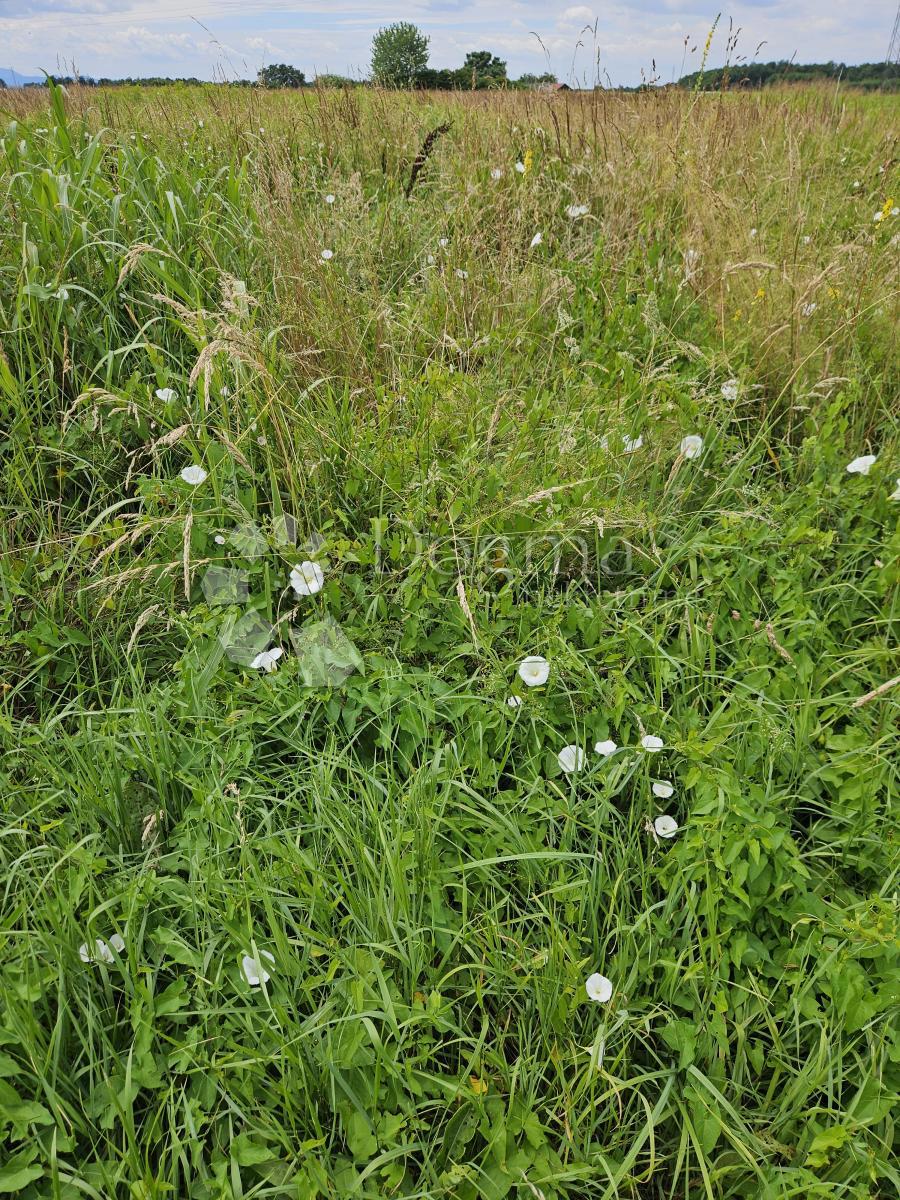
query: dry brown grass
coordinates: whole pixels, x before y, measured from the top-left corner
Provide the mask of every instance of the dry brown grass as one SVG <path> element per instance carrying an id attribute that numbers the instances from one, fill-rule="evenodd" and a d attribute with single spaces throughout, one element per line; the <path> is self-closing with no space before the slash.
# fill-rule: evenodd
<path id="1" fill-rule="evenodd" d="M 602 299 L 626 284 L 641 296 L 681 289 L 684 313 L 713 320 L 723 360 L 751 360 L 769 404 L 814 393 L 859 366 L 859 345 L 880 363 L 896 356 L 900 246 L 889 221 L 875 226 L 872 217 L 898 189 L 896 101 L 820 86 L 745 94 L 693 94 L 669 88 L 651 92 L 396 94 L 372 89 L 272 92 L 212 87 L 70 91 L 68 105 L 92 127 L 139 134 L 165 154 L 179 138 L 187 159 L 245 160 L 277 284 L 280 315 L 302 380 L 337 374 L 368 393 L 380 382 L 396 387 L 411 366 L 438 363 L 463 370 L 508 357 L 516 339 L 544 336 L 573 299 L 574 281 L 590 274 L 590 289 Z M 8 112 L 36 119 L 48 100 L 40 90 L 4 95 Z M 413 166 L 428 134 L 445 123 L 450 127 L 436 142 L 410 188 Z M 590 214 L 575 223 L 564 214 L 568 204 L 589 204 Z M 528 152 L 534 163 L 525 177 L 513 168 Z M 690 319 L 666 332 L 689 339 Z M 544 237 L 538 253 L 528 249 L 536 231 Z M 685 273 L 684 255 L 697 255 L 695 269 Z M 319 259 L 323 247 L 336 250 L 331 263 Z M 491 167 L 503 169 L 501 181 L 490 179 Z"/>

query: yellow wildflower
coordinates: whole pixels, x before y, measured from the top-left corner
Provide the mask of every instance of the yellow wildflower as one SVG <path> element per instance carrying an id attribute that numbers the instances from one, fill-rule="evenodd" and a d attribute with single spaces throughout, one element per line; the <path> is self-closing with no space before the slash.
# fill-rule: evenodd
<path id="1" fill-rule="evenodd" d="M 533 165 L 533 152 L 529 147 L 524 154 L 523 163 L 526 175 Z"/>

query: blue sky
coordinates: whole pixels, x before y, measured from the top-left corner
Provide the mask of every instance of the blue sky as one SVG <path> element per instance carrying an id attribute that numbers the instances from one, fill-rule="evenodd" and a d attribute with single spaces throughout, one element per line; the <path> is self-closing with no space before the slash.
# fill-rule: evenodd
<path id="1" fill-rule="evenodd" d="M 0 0 L 0 65 L 27 74 L 76 68 L 85 75 L 179 75 L 251 77 L 267 62 L 288 61 L 311 75 L 325 70 L 361 77 L 367 73 L 372 34 L 381 26 L 396 20 L 412 20 L 429 35 L 431 66 L 458 66 L 469 49 L 489 49 L 508 61 L 511 74 L 552 69 L 561 79 L 592 82 L 597 61 L 603 78 L 617 84 L 635 84 L 655 66 L 663 82 L 695 68 L 718 6 L 697 0 L 637 0 L 584 4 L 534 0 L 409 0 L 404 4 L 370 3 L 365 0 Z M 797 57 L 797 61 L 880 61 L 886 52 L 898 0 L 864 0 L 854 5 L 840 0 L 744 0 L 724 10 L 710 60 L 716 66 L 723 60 L 729 20 L 741 30 L 737 49 L 747 60 Z"/>

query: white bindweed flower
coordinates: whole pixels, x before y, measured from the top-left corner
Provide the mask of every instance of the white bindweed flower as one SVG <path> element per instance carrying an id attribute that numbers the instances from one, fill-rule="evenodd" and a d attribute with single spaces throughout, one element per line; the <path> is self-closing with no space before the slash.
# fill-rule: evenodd
<path id="1" fill-rule="evenodd" d="M 585 204 L 572 204 L 566 207 L 566 214 L 569 218 L 574 220 L 589 213 L 589 206 Z"/>
<path id="2" fill-rule="evenodd" d="M 91 948 L 86 942 L 79 947 L 79 958 L 86 963 L 94 963 L 98 962 L 113 963 L 116 954 L 121 954 L 125 948 L 125 941 L 119 934 L 115 934 L 110 938 L 108 943 L 98 937 Z"/>
<path id="3" fill-rule="evenodd" d="M 721 388 L 721 394 L 726 400 L 733 401 L 737 399 L 739 391 L 739 383 L 737 379 L 733 378 L 724 383 Z"/>
<path id="4" fill-rule="evenodd" d="M 517 161 L 515 164 L 515 169 L 517 173 L 524 174 L 526 170 L 525 164 L 521 161 Z"/>
<path id="5" fill-rule="evenodd" d="M 520 664 L 518 668 L 518 675 L 526 685 L 530 687 L 542 686 L 548 680 L 550 669 L 550 663 L 541 656 L 527 656 Z"/>
<path id="6" fill-rule="evenodd" d="M 810 235 L 804 235 L 801 242 L 805 245 L 809 245 L 812 239 Z"/>
<path id="7" fill-rule="evenodd" d="M 157 399 L 164 403 L 169 403 L 177 398 L 177 392 L 171 388 L 166 387 L 164 388 L 157 388 L 154 394 Z"/>
<path id="8" fill-rule="evenodd" d="M 438 242 L 439 246 L 442 248 L 447 248 L 449 245 L 449 239 L 446 237 L 441 237 Z"/>
<path id="9" fill-rule="evenodd" d="M 809 302 L 802 305 L 800 311 L 802 317 L 807 318 L 811 317 L 817 309 L 817 304 L 814 302 Z"/>
<path id="10" fill-rule="evenodd" d="M 334 254 L 333 250 L 325 248 L 320 251 L 320 256 L 323 261 L 328 261 L 332 259 Z"/>
<path id="11" fill-rule="evenodd" d="M 214 538 L 214 542 L 218 545 L 225 545 L 226 539 L 222 534 L 217 534 Z"/>
<path id="12" fill-rule="evenodd" d="M 655 735 L 643 735 L 640 743 L 643 749 L 653 753 L 658 752 L 664 748 L 664 743 L 662 739 Z"/>
<path id="13" fill-rule="evenodd" d="M 658 780 L 652 782 L 652 792 L 655 797 L 664 799 L 669 798 L 674 794 L 674 787 L 671 782 L 663 780 Z"/>
<path id="14" fill-rule="evenodd" d="M 516 695 L 510 695 L 506 701 L 507 705 L 512 708 L 517 708 L 522 705 L 523 702 L 521 697 Z"/>
<path id="15" fill-rule="evenodd" d="M 299 596 L 313 595 L 321 590 L 324 584 L 324 575 L 321 567 L 315 562 L 306 560 L 293 568 L 290 574 L 290 583 Z"/>
<path id="16" fill-rule="evenodd" d="M 626 435 L 622 435 L 622 448 L 624 453 L 631 453 L 641 448 L 643 444 L 643 439 L 641 435 L 635 438 Z M 600 441 L 600 446 L 605 452 L 609 447 L 609 435 L 604 435 Z"/>
<path id="17" fill-rule="evenodd" d="M 333 205 L 336 199 L 335 195 L 328 193 L 324 198 L 325 203 L 329 205 Z"/>
<path id="18" fill-rule="evenodd" d="M 530 244 L 530 248 L 534 248 L 538 246 L 542 243 L 542 233 L 538 231 L 531 240 Z"/>
<path id="19" fill-rule="evenodd" d="M 612 739 L 595 742 L 594 750 L 597 754 L 606 757 L 612 755 L 618 748 L 616 744 Z"/>
<path id="20" fill-rule="evenodd" d="M 568 745 L 561 750 L 558 755 L 558 762 L 562 771 L 568 774 L 579 770 L 583 768 L 586 757 L 584 751 L 579 747 L 575 745 Z"/>
<path id="21" fill-rule="evenodd" d="M 182 469 L 180 473 L 180 478 L 186 483 L 192 486 L 197 486 L 203 483 L 207 477 L 207 473 L 200 465 L 191 465 Z"/>
<path id="22" fill-rule="evenodd" d="M 250 663 L 250 667 L 254 669 L 261 669 L 268 673 L 273 673 L 276 669 L 278 659 L 285 653 L 281 647 L 275 646 L 256 655 Z"/>
<path id="23" fill-rule="evenodd" d="M 69 299 L 69 290 L 64 286 L 62 286 L 53 293 L 54 298 L 64 302 Z"/>
<path id="24" fill-rule="evenodd" d="M 751 239 L 755 239 L 758 232 L 756 227 L 750 229 L 749 235 Z"/>
<path id="25" fill-rule="evenodd" d="M 861 187 L 861 181 L 857 180 L 855 180 L 852 186 L 855 191 Z"/>
<path id="26" fill-rule="evenodd" d="M 900 501 L 900 477 L 897 478 L 896 486 L 894 492 L 888 497 L 892 501 Z"/>
<path id="27" fill-rule="evenodd" d="M 585 981 L 585 988 L 588 998 L 593 1002 L 605 1004 L 610 1000 L 613 994 L 613 985 L 611 981 L 600 973 L 594 973 Z"/>
<path id="28" fill-rule="evenodd" d="M 681 442 L 680 447 L 680 451 L 685 459 L 693 459 L 699 456 L 703 449 L 703 440 L 700 435 L 692 434 L 684 437 Z"/>
<path id="29" fill-rule="evenodd" d="M 501 169 L 496 167 L 491 169 L 490 175 L 493 180 L 499 180 L 502 176 L 503 173 Z"/>
<path id="30" fill-rule="evenodd" d="M 654 819 L 653 825 L 656 835 L 661 838 L 668 839 L 674 837 L 679 829 L 678 822 L 671 815 L 660 815 Z"/>
<path id="31" fill-rule="evenodd" d="M 274 966 L 276 958 L 269 952 L 261 949 L 256 956 L 244 955 L 241 961 L 242 972 L 248 984 L 252 987 L 259 987 L 268 982 L 271 977 L 270 973 L 263 964 L 264 959 L 268 965 Z"/>
<path id="32" fill-rule="evenodd" d="M 872 467 L 877 460 L 877 455 L 863 455 L 854 459 L 847 465 L 846 469 L 847 473 L 854 474 L 868 475 Z"/>
<path id="33" fill-rule="evenodd" d="M 877 223 L 882 221 L 884 218 L 884 214 L 883 210 L 880 210 L 875 213 L 873 217 L 873 221 Z"/>
<path id="34" fill-rule="evenodd" d="M 455 269 L 455 276 L 462 280 L 467 280 L 469 276 L 468 271 L 460 268 Z"/>

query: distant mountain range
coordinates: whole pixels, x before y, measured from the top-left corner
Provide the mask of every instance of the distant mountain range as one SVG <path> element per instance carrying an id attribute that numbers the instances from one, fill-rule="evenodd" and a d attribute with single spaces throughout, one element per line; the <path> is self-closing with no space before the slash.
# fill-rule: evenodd
<path id="1" fill-rule="evenodd" d="M 7 87 L 20 87 L 30 83 L 44 83 L 44 75 L 23 75 L 15 71 L 11 68 L 0 68 L 0 78 Z"/>

